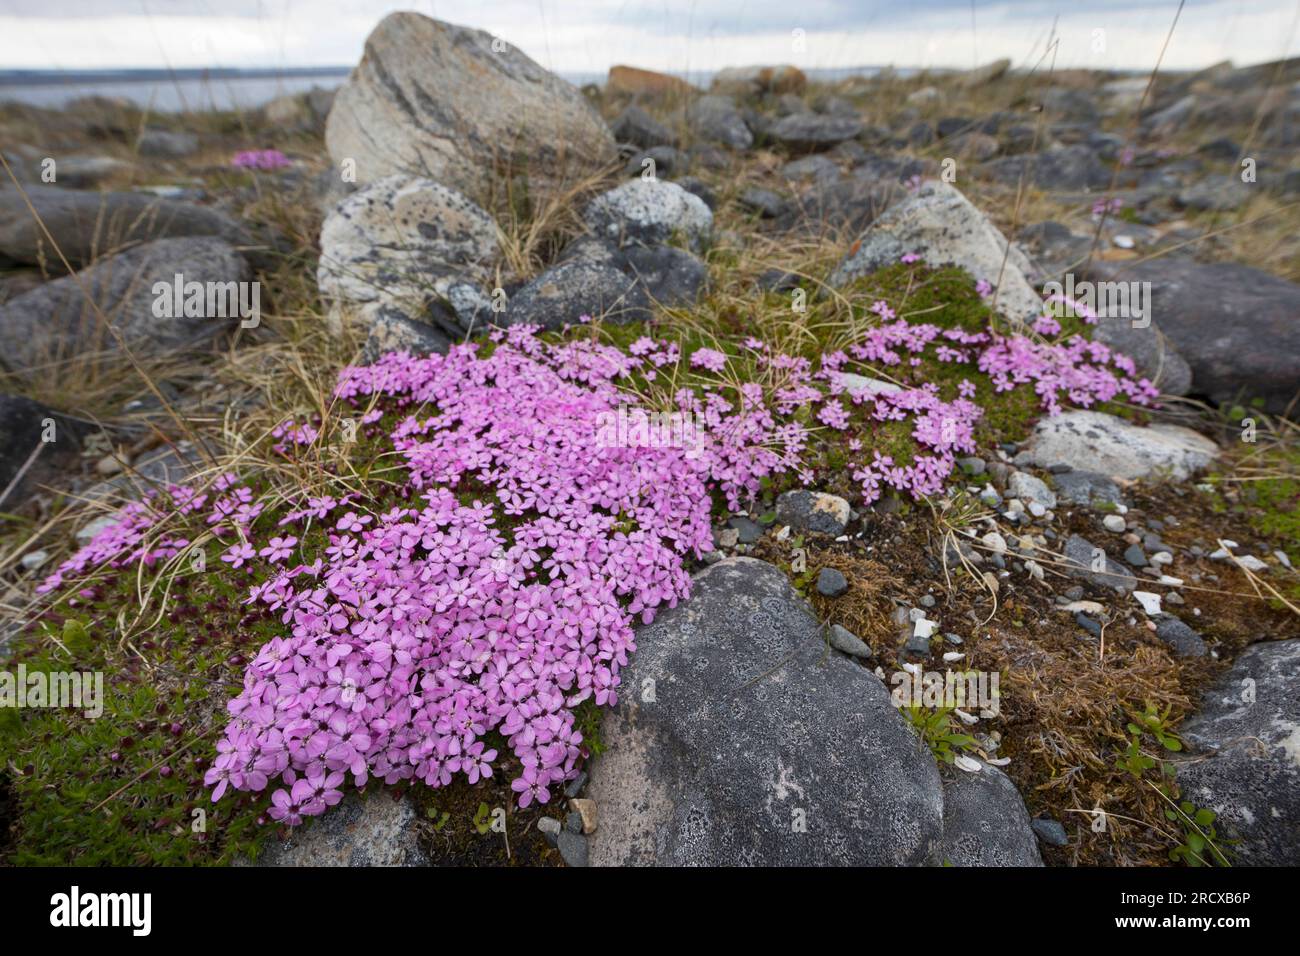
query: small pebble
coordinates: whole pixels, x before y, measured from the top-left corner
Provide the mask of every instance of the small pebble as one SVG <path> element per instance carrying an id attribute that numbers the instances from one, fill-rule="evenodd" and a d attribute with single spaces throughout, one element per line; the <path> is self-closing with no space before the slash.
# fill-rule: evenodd
<path id="1" fill-rule="evenodd" d="M 936 600 L 932 595 L 927 593 L 920 598 L 919 602 L 922 607 L 928 608 L 932 608 L 936 605 Z"/>
<path id="2" fill-rule="evenodd" d="M 1118 515 L 1106 515 L 1103 519 L 1103 526 L 1109 531 L 1117 533 L 1122 533 L 1126 528 L 1126 523 L 1124 518 Z"/>
<path id="3" fill-rule="evenodd" d="M 1068 846 L 1068 835 L 1063 825 L 1054 819 L 1048 818 L 1036 818 L 1031 821 L 1031 826 L 1038 839 L 1049 846 Z"/>
<path id="4" fill-rule="evenodd" d="M 588 863 L 588 842 L 585 836 L 572 833 L 566 830 L 559 834 L 557 844 L 562 858 L 567 865 L 573 867 L 586 867 Z"/>
<path id="5" fill-rule="evenodd" d="M 823 568 L 818 575 L 816 583 L 816 588 L 819 594 L 827 597 L 834 598 L 841 596 L 848 591 L 848 582 L 841 572 L 832 568 Z"/>

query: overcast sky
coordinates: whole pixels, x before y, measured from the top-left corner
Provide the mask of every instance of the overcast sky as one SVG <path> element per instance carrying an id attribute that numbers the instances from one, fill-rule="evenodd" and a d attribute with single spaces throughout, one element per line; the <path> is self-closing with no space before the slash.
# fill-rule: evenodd
<path id="1" fill-rule="evenodd" d="M 369 31 L 387 11 L 409 9 L 493 32 L 551 69 L 572 73 L 604 72 L 613 62 L 673 70 L 707 70 L 729 65 L 788 62 L 807 67 L 878 65 L 960 68 L 1006 55 L 1021 67 L 1041 57 L 1054 20 L 1061 40 L 1055 65 L 1118 69 L 1150 69 L 1174 17 L 1178 0 L 699 0 L 411 0 L 407 3 L 331 0 L 0 0 L 0 68 L 200 67 L 205 66 L 266 67 L 355 64 Z M 1244 64 L 1300 54 L 1300 0 L 1188 0 L 1165 58 L 1166 68 L 1195 68 L 1225 59 Z"/>

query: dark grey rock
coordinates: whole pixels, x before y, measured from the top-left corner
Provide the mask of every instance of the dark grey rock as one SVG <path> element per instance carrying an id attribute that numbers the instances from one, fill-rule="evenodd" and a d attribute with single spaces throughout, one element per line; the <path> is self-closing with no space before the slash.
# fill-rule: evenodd
<path id="1" fill-rule="evenodd" d="M 72 419 L 43 404 L 21 396 L 0 393 L 0 493 L 4 492 L 21 472 L 23 476 L 0 505 L 0 511 L 12 510 L 39 486 L 47 483 L 58 486 L 63 473 L 78 466 L 82 437 L 88 432 L 90 425 Z M 28 460 L 39 447 L 39 452 L 28 466 Z"/>
<path id="2" fill-rule="evenodd" d="M 1068 836 L 1064 826 L 1054 819 L 1038 817 L 1031 820 L 1031 825 L 1036 836 L 1045 844 L 1058 847 L 1068 845 Z"/>
<path id="3" fill-rule="evenodd" d="M 1088 471 L 1068 470 L 1053 474 L 1052 483 L 1057 493 L 1058 497 L 1073 504 L 1088 507 L 1115 505 L 1124 503 L 1119 487 L 1115 482 L 1105 475 Z"/>
<path id="4" fill-rule="evenodd" d="M 1026 155 L 1013 155 L 992 160 L 981 165 L 980 170 L 1000 182 L 1010 185 L 1017 185 L 1023 178 L 1028 183 L 1050 192 L 1067 192 L 1105 189 L 1110 185 L 1112 173 L 1089 146 L 1080 144 L 1072 146 L 1056 146 Z"/>
<path id="5" fill-rule="evenodd" d="M 1149 566 L 1149 562 L 1142 548 L 1139 544 L 1131 544 L 1124 552 L 1123 556 L 1124 560 L 1130 567 L 1141 568 Z"/>
<path id="6" fill-rule="evenodd" d="M 1074 617 L 1075 623 L 1092 636 L 1098 638 L 1101 636 L 1102 631 L 1100 623 L 1082 612 L 1077 612 Z"/>
<path id="7" fill-rule="evenodd" d="M 1151 311 L 1160 330 L 1192 369 L 1191 393 L 1207 395 L 1219 404 L 1262 397 L 1267 412 L 1279 414 L 1286 410 L 1297 392 L 1294 356 L 1300 355 L 1300 324 L 1293 320 L 1300 312 L 1300 285 L 1234 262 L 1203 263 L 1185 259 L 1160 258 L 1141 263 L 1094 263 L 1095 279 L 1151 282 Z"/>
<path id="8" fill-rule="evenodd" d="M 684 176 L 674 179 L 677 185 L 703 200 L 710 210 L 716 209 L 717 199 L 711 187 L 702 180 L 691 176 Z"/>
<path id="9" fill-rule="evenodd" d="M 688 113 L 688 120 L 696 135 L 704 141 L 716 143 L 735 149 L 746 150 L 753 146 L 753 136 L 742 115 L 729 96 L 707 95 L 699 98 L 691 107 Z"/>
<path id="10" fill-rule="evenodd" d="M 1154 319 L 1144 328 L 1135 328 L 1131 319 L 1120 317 L 1101 317 L 1093 327 L 1093 340 L 1101 342 L 1133 359 L 1139 375 L 1150 379 L 1164 394 L 1179 396 L 1188 394 L 1192 387 L 1192 372 L 1186 360 L 1177 352 Z"/>
<path id="11" fill-rule="evenodd" d="M 942 768 L 943 812 L 942 862 L 949 865 L 979 867 L 1041 866 L 1042 862 L 1030 820 L 1019 792 L 1012 781 L 1000 769 L 979 760 L 980 772 L 968 772 L 948 766 Z"/>
<path id="12" fill-rule="evenodd" d="M 740 204 L 749 211 L 757 213 L 763 218 L 776 218 L 784 212 L 786 207 L 786 199 L 774 191 L 757 187 L 749 187 L 739 197 Z"/>
<path id="13" fill-rule="evenodd" d="M 805 150 L 815 150 L 826 149 L 844 141 L 854 139 L 863 132 L 863 123 L 855 117 L 821 115 L 812 113 L 799 113 L 780 118 L 768 128 L 767 135 L 771 140 L 790 149 Z"/>
<path id="14" fill-rule="evenodd" d="M 536 324 L 553 331 L 567 324 L 577 325 L 584 315 L 618 324 L 646 320 L 651 316 L 650 302 L 640 284 L 613 265 L 574 258 L 556 265 L 537 276 L 510 298 L 506 310 L 496 318 L 504 324 Z"/>
<path id="15" fill-rule="evenodd" d="M 654 176 L 669 177 L 685 172 L 689 166 L 689 155 L 673 146 L 660 145 L 636 153 L 629 158 L 624 169 L 625 174 L 640 176 L 652 171 Z"/>
<path id="16" fill-rule="evenodd" d="M 78 356 L 117 348 L 117 340 L 100 319 L 101 314 L 133 351 L 140 356 L 165 354 L 172 350 L 198 347 L 240 324 L 240 316 L 226 313 L 224 295 L 221 308 L 199 316 L 158 317 L 153 310 L 159 298 L 153 290 L 156 283 L 166 283 L 168 305 L 173 305 L 171 290 L 175 276 L 181 274 L 184 282 L 213 283 L 222 288 L 228 283 L 244 283 L 252 278 L 247 262 L 221 238 L 163 238 L 103 259 L 73 275 L 43 284 L 0 307 L 0 363 L 16 370 L 39 366 L 49 371 Z M 98 313 L 86 301 L 87 293 L 98 308 Z M 209 312 L 206 296 L 202 307 Z"/>
<path id="17" fill-rule="evenodd" d="M 1020 230 L 1017 239 L 1031 254 L 1038 269 L 1037 279 L 1042 280 L 1059 277 L 1085 262 L 1093 244 L 1091 237 L 1074 233 L 1064 224 L 1050 220 L 1029 225 Z"/>
<path id="18" fill-rule="evenodd" d="M 571 811 L 566 816 L 564 828 L 567 832 L 574 834 L 582 834 L 583 830 L 583 820 L 581 814 L 576 811 Z"/>
<path id="19" fill-rule="evenodd" d="M 800 489 L 786 492 L 778 497 L 775 509 L 777 522 L 801 531 L 809 531 L 834 536 L 843 534 L 850 519 L 851 507 L 846 500 L 834 495 Z"/>
<path id="20" fill-rule="evenodd" d="M 698 575 L 691 600 L 662 613 L 637 635 L 638 651 L 622 674 L 625 692 L 601 730 L 606 749 L 593 766 L 589 794 L 600 805 L 601 828 L 591 837 L 594 865 L 917 865 L 938 862 L 943 823 L 943 794 L 934 760 L 893 708 L 886 685 L 852 661 L 827 653 L 822 628 L 779 569 L 749 558 L 728 558 Z"/>
<path id="21" fill-rule="evenodd" d="M 52 186 L 29 186 L 24 188 L 43 224 L 74 268 L 130 243 L 138 243 L 161 238 L 198 236 L 218 237 L 238 246 L 251 242 L 247 228 L 218 210 L 133 192 L 99 192 L 65 189 Z M 59 269 L 59 260 L 17 189 L 0 189 L 0 253 L 18 262 Z"/>
<path id="22" fill-rule="evenodd" d="M 819 572 L 816 582 L 816 588 L 819 594 L 828 597 L 834 598 L 842 596 L 848 589 L 848 581 L 841 572 L 832 568 L 824 568 Z"/>
<path id="23" fill-rule="evenodd" d="M 687 251 L 669 246 L 647 246 L 633 245 L 624 250 L 621 261 L 623 271 L 634 278 L 652 301 L 667 308 L 693 304 L 708 283 L 708 269 L 705 263 Z"/>
<path id="24" fill-rule="evenodd" d="M 589 842 L 587 838 L 579 833 L 573 833 L 566 829 L 560 833 L 557 839 L 557 844 L 560 854 L 567 866 L 574 867 L 587 867 L 589 859 Z"/>
<path id="25" fill-rule="evenodd" d="M 1081 536 L 1072 534 L 1065 542 L 1063 553 L 1065 573 L 1072 577 L 1084 579 L 1100 586 L 1126 590 L 1132 590 L 1136 585 L 1136 580 L 1127 567 L 1105 555 L 1104 549 L 1100 549 Z M 1093 565 L 1095 556 L 1104 570 L 1093 571 Z"/>
<path id="26" fill-rule="evenodd" d="M 727 523 L 728 527 L 736 530 L 740 533 L 738 540 L 740 544 L 752 544 L 758 541 L 763 533 L 762 527 L 751 519 L 743 516 L 736 516 L 729 519 Z"/>
<path id="27" fill-rule="evenodd" d="M 1215 812 L 1218 833 L 1241 840 L 1228 849 L 1233 863 L 1249 865 L 1295 866 L 1300 863 L 1300 763 L 1296 758 L 1296 741 L 1300 732 L 1300 698 L 1294 690 L 1300 685 L 1300 639 L 1259 643 L 1247 649 L 1203 698 L 1200 712 L 1183 722 L 1179 732 L 1188 749 L 1186 761 L 1178 763 L 1177 776 L 1183 798 Z"/>
<path id="28" fill-rule="evenodd" d="M 635 105 L 629 105 L 610 125 L 611 132 L 618 141 L 631 143 L 645 149 L 664 144 L 671 145 L 675 144 L 675 138 L 669 130 L 641 108 Z"/>
<path id="29" fill-rule="evenodd" d="M 872 658 L 872 649 L 858 637 L 841 625 L 835 624 L 828 630 L 828 639 L 830 646 L 839 651 L 852 657 L 865 660 Z"/>
<path id="30" fill-rule="evenodd" d="M 1157 637 L 1169 645 L 1177 657 L 1204 657 L 1207 653 L 1205 642 L 1199 634 L 1177 617 L 1170 615 L 1160 615 L 1155 619 Z"/>
<path id="31" fill-rule="evenodd" d="M 416 355 L 426 355 L 432 353 L 446 354 L 452 343 L 451 339 L 442 332 L 426 324 L 410 319 L 394 308 L 381 306 L 373 316 L 367 339 L 363 347 L 363 362 L 373 363 L 386 353 L 404 351 Z"/>
<path id="32" fill-rule="evenodd" d="M 833 161 L 822 154 L 814 154 L 787 162 L 780 170 L 782 178 L 793 181 L 810 181 L 833 182 L 841 177 L 840 167 Z"/>

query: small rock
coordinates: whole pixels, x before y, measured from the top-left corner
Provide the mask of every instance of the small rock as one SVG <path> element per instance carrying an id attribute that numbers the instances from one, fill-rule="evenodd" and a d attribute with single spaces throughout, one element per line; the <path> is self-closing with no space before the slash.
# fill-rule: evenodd
<path id="1" fill-rule="evenodd" d="M 574 834 L 583 834 L 584 821 L 582 815 L 575 810 L 567 814 L 565 819 L 564 830 L 569 833 Z"/>
<path id="2" fill-rule="evenodd" d="M 49 556 L 47 551 L 42 550 L 36 550 L 23 555 L 21 562 L 24 569 L 29 570 L 34 570 L 40 567 L 47 561 Z"/>
<path id="3" fill-rule="evenodd" d="M 1116 533 L 1121 533 L 1126 530 L 1126 523 L 1124 517 L 1117 515 L 1106 515 L 1103 519 L 1103 526 L 1109 531 Z"/>
<path id="4" fill-rule="evenodd" d="M 848 582 L 841 572 L 832 568 L 823 568 L 818 575 L 816 583 L 816 588 L 819 594 L 832 598 L 841 597 L 848 589 Z"/>
<path id="5" fill-rule="evenodd" d="M 1028 503 L 1037 503 L 1045 509 L 1055 508 L 1057 504 L 1057 497 L 1047 486 L 1043 481 L 1034 476 L 1024 472 L 1017 471 L 1012 474 L 1008 483 L 1008 493 Z"/>
<path id="6" fill-rule="evenodd" d="M 1054 819 L 1048 818 L 1034 818 L 1031 822 L 1031 827 L 1040 841 L 1051 846 L 1068 846 L 1068 835 L 1063 825 Z"/>
<path id="7" fill-rule="evenodd" d="M 1140 545 L 1136 544 L 1131 544 L 1125 551 L 1123 555 L 1123 560 L 1131 566 L 1141 568 L 1148 566 L 1148 560 Z"/>
<path id="8" fill-rule="evenodd" d="M 835 624 L 830 628 L 828 637 L 831 647 L 847 655 L 864 660 L 871 658 L 873 653 L 870 647 L 858 637 L 841 625 Z"/>
<path id="9" fill-rule="evenodd" d="M 1096 621 L 1082 613 L 1077 613 L 1074 618 L 1076 624 L 1095 637 L 1101 637 L 1101 625 Z"/>
<path id="10" fill-rule="evenodd" d="M 559 834 L 557 844 L 562 858 L 567 865 L 573 867 L 587 867 L 589 847 L 585 836 L 564 830 Z"/>
<path id="11" fill-rule="evenodd" d="M 736 516 L 728 519 L 728 527 L 734 529 L 738 532 L 738 543 L 743 544 L 752 544 L 758 541 L 762 535 L 763 531 L 760 525 L 747 517 L 741 516 Z"/>
<path id="12" fill-rule="evenodd" d="M 777 500 L 775 509 L 778 521 L 797 529 L 836 536 L 843 533 L 850 519 L 851 507 L 845 499 L 834 495 L 804 490 L 784 492 Z"/>
<path id="13" fill-rule="evenodd" d="M 582 834 L 591 834 L 597 830 L 597 806 L 594 800 L 580 798 L 570 800 L 570 807 L 580 818 Z"/>
<path id="14" fill-rule="evenodd" d="M 1170 645 L 1177 657 L 1204 657 L 1208 651 L 1200 635 L 1178 618 L 1171 615 L 1164 615 L 1156 620 L 1156 634 L 1161 640 Z"/>
<path id="15" fill-rule="evenodd" d="M 919 602 L 922 607 L 929 608 L 933 608 L 936 603 L 936 599 L 930 594 L 925 594 L 920 598 Z"/>
<path id="16" fill-rule="evenodd" d="M 552 817 L 542 817 L 537 824 L 537 828 L 544 836 L 549 845 L 553 847 L 557 845 L 559 836 L 563 829 L 562 825 L 559 820 Z"/>

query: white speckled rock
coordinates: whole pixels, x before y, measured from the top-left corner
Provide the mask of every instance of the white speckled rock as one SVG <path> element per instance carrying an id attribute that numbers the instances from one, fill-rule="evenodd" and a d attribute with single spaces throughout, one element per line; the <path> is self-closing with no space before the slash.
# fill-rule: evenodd
<path id="1" fill-rule="evenodd" d="M 1182 723 L 1179 734 L 1188 746 L 1187 760 L 1179 764 L 1177 775 L 1183 798 L 1217 813 L 1216 828 L 1221 835 L 1240 839 L 1228 849 L 1234 864 L 1292 866 L 1300 864 L 1300 700 L 1294 691 L 1300 684 L 1300 639 L 1257 643 L 1245 651 L 1204 698 L 1200 712 Z"/>
<path id="2" fill-rule="evenodd" d="M 515 161 L 533 179 L 560 179 L 599 168 L 615 160 L 614 142 L 608 128 L 575 87 L 539 66 L 523 52 L 483 31 L 442 22 L 411 12 L 396 12 L 384 18 L 367 38 L 363 58 L 336 95 L 326 126 L 326 146 L 336 166 L 354 159 L 358 183 L 367 183 L 397 173 L 426 176 L 482 200 L 497 162 Z"/>
<path id="3" fill-rule="evenodd" d="M 944 814 L 943 828 L 942 863 L 962 867 L 1016 866 L 1041 866 L 1042 862 L 1027 810 L 1015 785 L 1001 770 L 980 760 L 974 760 L 982 769 L 974 773 L 948 767 L 942 769 Z"/>
<path id="4" fill-rule="evenodd" d="M 713 221 L 712 213 L 702 199 L 673 183 L 652 179 L 633 179 L 595 198 L 585 209 L 584 220 L 597 235 L 623 245 L 633 242 L 649 245 L 666 242 L 675 235 L 681 236 L 693 250 L 699 250 L 710 237 Z"/>
<path id="5" fill-rule="evenodd" d="M 328 299 L 362 305 L 369 303 L 401 303 L 406 314 L 418 314 L 422 302 L 431 296 L 447 297 L 452 286 L 462 283 L 483 283 L 488 280 L 499 256 L 496 224 L 488 214 L 459 192 L 427 179 L 392 175 L 349 195 L 327 216 L 321 231 L 321 253 L 317 277 L 321 294 Z"/>
<path id="6" fill-rule="evenodd" d="M 1018 246 L 1011 245 L 995 226 L 955 186 L 934 180 L 886 209 L 861 235 L 854 251 L 836 267 L 828 282 L 838 287 L 887 265 L 897 263 L 905 254 L 914 253 L 931 266 L 951 264 L 965 268 L 975 279 L 983 279 L 998 289 L 992 304 L 1000 312 L 1019 322 L 1029 323 L 1044 312 L 1042 300 L 1026 278 L 1034 272 L 1030 260 Z"/>
<path id="7" fill-rule="evenodd" d="M 318 818 L 292 831 L 288 839 L 266 845 L 255 865 L 274 867 L 318 866 L 428 866 L 430 861 L 418 842 L 415 807 L 408 798 L 397 800 L 381 789 L 364 794 L 350 793 L 337 805 Z"/>
<path id="8" fill-rule="evenodd" d="M 1218 457 L 1218 448 L 1213 441 L 1187 428 L 1165 424 L 1141 427 L 1102 412 L 1079 410 L 1040 420 L 1025 447 L 1016 457 L 1016 463 L 1047 467 L 1064 464 L 1076 470 L 1099 472 L 1114 478 L 1129 480 L 1164 476 L 1183 481 Z"/>

